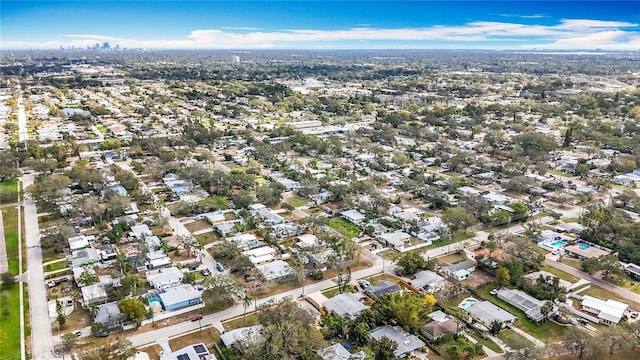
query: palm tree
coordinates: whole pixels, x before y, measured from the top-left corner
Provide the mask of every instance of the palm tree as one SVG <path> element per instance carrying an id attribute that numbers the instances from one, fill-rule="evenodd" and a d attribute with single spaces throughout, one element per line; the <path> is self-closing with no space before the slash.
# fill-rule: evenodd
<path id="1" fill-rule="evenodd" d="M 246 324 L 246 312 L 247 308 L 251 306 L 251 297 L 249 297 L 246 293 L 243 299 L 243 310 L 244 308 L 243 317 L 243 326 L 247 325 Z"/>

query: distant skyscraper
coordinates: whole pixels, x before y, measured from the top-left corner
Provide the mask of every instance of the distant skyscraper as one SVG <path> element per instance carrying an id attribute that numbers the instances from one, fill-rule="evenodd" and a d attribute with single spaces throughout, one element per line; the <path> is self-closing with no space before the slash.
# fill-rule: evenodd
<path id="1" fill-rule="evenodd" d="M 235 63 L 239 63 L 240 61 L 240 57 L 237 55 L 233 55 L 232 57 L 232 61 Z"/>
<path id="2" fill-rule="evenodd" d="M 110 46 L 109 42 L 104 42 L 102 46 L 103 49 L 109 49 L 110 47 Z"/>

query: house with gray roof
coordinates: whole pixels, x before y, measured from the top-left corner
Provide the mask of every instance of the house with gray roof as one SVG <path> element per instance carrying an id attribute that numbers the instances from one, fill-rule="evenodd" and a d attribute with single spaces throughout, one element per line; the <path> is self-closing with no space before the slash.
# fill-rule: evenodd
<path id="1" fill-rule="evenodd" d="M 415 278 L 408 281 L 409 284 L 422 292 L 429 293 L 433 293 L 438 291 L 443 288 L 445 279 L 441 276 L 434 272 L 429 270 L 424 270 L 415 274 Z"/>
<path id="2" fill-rule="evenodd" d="M 351 319 L 355 319 L 360 313 L 368 307 L 360 301 L 363 297 L 353 293 L 346 293 L 342 294 L 339 294 L 327 300 L 322 304 L 327 312 Z"/>
<path id="3" fill-rule="evenodd" d="M 541 312 L 541 308 L 548 302 L 544 300 L 539 300 L 517 289 L 512 289 L 502 288 L 497 291 L 497 297 L 523 311 L 528 318 L 536 322 L 544 321 L 545 317 Z M 558 308 L 554 305 L 547 317 L 551 316 L 557 312 Z"/>
<path id="4" fill-rule="evenodd" d="M 480 322 L 485 326 L 489 328 L 494 321 L 498 321 L 504 325 L 508 323 L 512 323 L 518 319 L 516 316 L 499 307 L 488 301 L 480 301 L 482 302 L 475 303 L 465 309 L 469 314 Z"/>
<path id="5" fill-rule="evenodd" d="M 401 291 L 403 290 L 403 287 L 395 283 L 388 281 L 379 281 L 376 285 L 372 285 L 365 288 L 365 292 L 370 298 L 374 299 L 384 294 L 389 294 Z"/>
<path id="6" fill-rule="evenodd" d="M 471 260 L 463 260 L 450 264 L 446 263 L 441 265 L 441 270 L 443 274 L 456 280 L 461 281 L 469 277 L 471 273 L 475 270 L 476 263 Z"/>
<path id="7" fill-rule="evenodd" d="M 458 329 L 458 325 L 455 318 L 445 313 L 439 310 L 428 315 L 432 320 L 432 321 L 420 327 L 420 331 L 428 340 L 435 341 L 442 336 L 445 332 L 451 332 L 456 333 Z"/>
<path id="8" fill-rule="evenodd" d="M 393 354 L 397 357 L 404 357 L 411 354 L 412 352 L 421 348 L 426 345 L 424 342 L 414 335 L 406 332 L 398 326 L 394 327 L 388 325 L 386 326 L 380 327 L 370 332 L 371 337 L 376 340 L 386 337 L 396 343 L 397 347 Z"/>
<path id="9" fill-rule="evenodd" d="M 356 353 L 351 353 L 341 344 L 337 343 L 324 348 L 317 351 L 318 355 L 324 360 L 363 360 L 367 358 L 365 351 L 360 351 Z"/>
<path id="10" fill-rule="evenodd" d="M 97 306 L 98 309 L 94 318 L 94 322 L 103 324 L 105 326 L 105 330 L 109 331 L 118 330 L 122 330 L 123 325 L 124 317 L 119 308 L 117 302 L 111 302 Z"/>
<path id="11" fill-rule="evenodd" d="M 246 342 L 253 343 L 264 339 L 261 334 L 264 325 L 259 324 L 254 326 L 244 327 L 227 331 L 220 335 L 220 338 L 223 343 L 225 347 L 230 348 L 239 342 Z"/>

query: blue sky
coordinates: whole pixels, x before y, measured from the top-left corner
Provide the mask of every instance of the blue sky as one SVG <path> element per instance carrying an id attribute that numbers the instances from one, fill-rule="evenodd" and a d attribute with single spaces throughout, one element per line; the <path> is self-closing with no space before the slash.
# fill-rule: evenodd
<path id="1" fill-rule="evenodd" d="M 131 1 L 37 1 L 1 0 L 0 5 L 0 48 L 57 48 L 61 46 L 84 46 L 107 41 L 128 48 L 248 49 L 267 48 L 302 49 L 349 48 L 520 49 L 585 49 L 640 50 L 640 2 L 632 1 L 496 1 L 409 1 L 405 2 L 367 1 Z"/>

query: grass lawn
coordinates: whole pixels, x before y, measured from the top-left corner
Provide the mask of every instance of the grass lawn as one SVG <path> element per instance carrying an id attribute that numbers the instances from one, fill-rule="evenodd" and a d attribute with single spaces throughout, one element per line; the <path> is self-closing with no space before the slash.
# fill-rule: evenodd
<path id="1" fill-rule="evenodd" d="M 485 339 L 476 332 L 472 331 L 468 334 L 480 343 L 484 345 L 497 353 L 502 353 L 503 351 L 498 344 L 497 344 L 490 339 Z"/>
<path id="2" fill-rule="evenodd" d="M 533 346 L 534 344 L 530 341 L 524 337 L 513 330 L 509 329 L 507 329 L 502 331 L 498 334 L 498 338 L 500 339 L 507 344 L 507 345 L 515 342 L 519 343 L 528 344 L 528 346 Z"/>
<path id="3" fill-rule="evenodd" d="M 9 287 L 2 287 L 0 291 L 0 354 L 2 359 L 20 359 L 20 331 L 16 331 L 20 326 L 20 313 L 18 310 L 20 305 L 19 292 L 19 285 L 15 284 Z"/>
<path id="4" fill-rule="evenodd" d="M 18 183 L 16 179 L 12 179 L 10 180 L 5 180 L 0 183 L 0 204 L 12 203 L 17 202 L 18 198 Z"/>
<path id="5" fill-rule="evenodd" d="M 203 245 L 205 245 L 213 242 L 218 239 L 217 233 L 215 232 L 209 232 L 204 234 L 196 235 L 195 238 Z"/>
<path id="6" fill-rule="evenodd" d="M 341 218 L 333 218 L 335 219 L 330 219 L 328 225 L 333 229 L 337 231 L 343 235 L 348 238 L 352 238 L 359 235 L 360 231 L 354 225 L 347 221 Z"/>
<path id="7" fill-rule="evenodd" d="M 613 355 L 609 355 L 608 349 L 604 349 L 603 354 L 599 354 L 598 357 L 599 360 L 612 360 L 629 359 L 633 359 L 638 357 L 638 352 L 633 350 L 614 350 Z M 552 358 L 555 360 L 573 360 L 578 358 L 574 355 L 570 354 L 565 354 Z M 583 357 L 587 358 L 586 353 Z"/>
<path id="8" fill-rule="evenodd" d="M 242 316 L 226 321 L 222 323 L 224 327 L 227 331 L 235 329 L 246 326 L 251 326 L 259 324 L 259 314 L 255 312 L 249 312 L 249 308 L 246 317 L 246 319 Z"/>
<path id="9" fill-rule="evenodd" d="M 7 251 L 9 271 L 17 275 L 19 268 L 19 262 L 18 257 L 19 253 L 18 244 L 18 210 L 13 207 L 7 207 L 2 209 L 2 213 L 4 226 L 6 250 Z"/>
<path id="10" fill-rule="evenodd" d="M 309 201 L 308 199 L 299 196 L 294 195 L 294 196 L 289 197 L 285 200 L 294 207 L 298 207 L 306 205 Z"/>
<path id="11" fill-rule="evenodd" d="M 564 257 L 563 257 L 560 262 L 564 264 L 568 265 L 574 268 L 575 269 L 582 271 L 581 264 L 581 260 Z"/>
<path id="12" fill-rule="evenodd" d="M 63 269 L 68 268 L 69 264 L 69 262 L 65 260 L 64 260 L 48 264 L 43 267 L 44 271 L 45 272 L 49 272 Z"/>
<path id="13" fill-rule="evenodd" d="M 568 281 L 574 283 L 579 280 L 578 279 L 578 278 L 561 270 L 557 269 L 556 268 L 546 264 L 543 264 L 540 269 L 541 270 L 548 272 L 556 276 L 560 279 Z"/>
<path id="14" fill-rule="evenodd" d="M 545 323 L 539 324 L 528 319 L 522 311 L 507 303 L 495 296 L 488 294 L 495 286 L 494 284 L 490 284 L 475 290 L 486 300 L 488 300 L 515 315 L 519 318 L 516 326 L 531 335 L 543 341 L 548 339 L 553 342 L 560 341 L 564 336 L 566 328 L 550 321 Z"/>
<path id="15" fill-rule="evenodd" d="M 340 292 L 338 287 L 333 287 L 335 288 L 332 288 L 322 292 L 323 295 L 328 298 L 331 298 L 336 295 Z M 355 291 L 351 286 L 347 286 L 343 291 L 343 293 L 355 292 Z"/>

